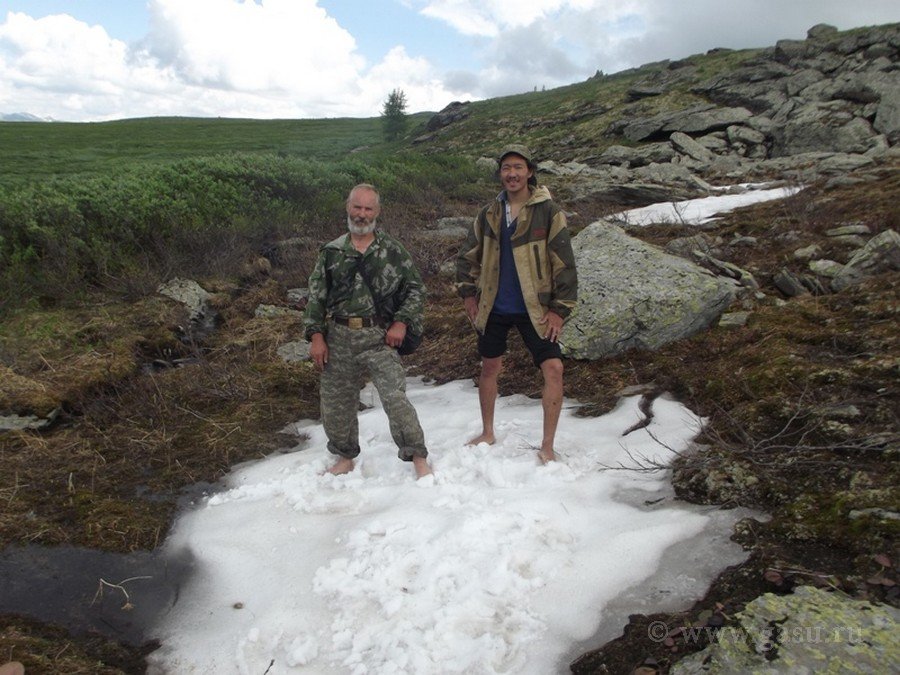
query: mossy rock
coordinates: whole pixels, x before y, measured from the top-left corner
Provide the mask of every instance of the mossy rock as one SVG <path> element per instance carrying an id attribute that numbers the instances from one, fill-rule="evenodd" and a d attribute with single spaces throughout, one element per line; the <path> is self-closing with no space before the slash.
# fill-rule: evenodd
<path id="1" fill-rule="evenodd" d="M 828 592 L 811 586 L 800 586 L 791 595 L 764 594 L 750 603 L 737 615 L 738 625 L 722 627 L 715 644 L 676 663 L 671 670 L 672 675 L 692 675 L 700 673 L 747 673 L 764 674 L 787 673 L 879 673 L 900 672 L 900 644 L 897 640 L 900 609 L 851 599 L 836 592 Z"/>

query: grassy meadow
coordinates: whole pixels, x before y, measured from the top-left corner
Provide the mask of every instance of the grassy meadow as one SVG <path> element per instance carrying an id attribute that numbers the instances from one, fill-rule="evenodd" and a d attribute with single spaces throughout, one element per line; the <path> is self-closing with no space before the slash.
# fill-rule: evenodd
<path id="1" fill-rule="evenodd" d="M 102 123 L 0 123 L 0 143 L 4 148 L 0 186 L 0 312 L 24 305 L 69 301 L 92 289 L 141 290 L 154 287 L 164 277 L 188 272 L 199 274 L 234 272 L 248 255 L 261 252 L 278 240 L 300 235 L 321 240 L 340 219 L 343 200 L 350 185 L 369 181 L 379 186 L 386 204 L 400 205 L 390 213 L 398 227 L 440 214 L 441 202 L 477 194 L 473 187 L 483 177 L 469 160 L 447 153 L 424 154 L 382 141 L 381 119 L 293 120 L 251 120 L 159 118 Z M 410 117 L 410 134 L 420 131 L 427 114 Z"/>
<path id="2" fill-rule="evenodd" d="M 328 162 L 340 159 L 357 149 L 383 146 L 381 120 L 377 118 L 353 118 L 298 120 L 259 120 L 247 119 L 158 117 L 91 123 L 70 123 L 16 122 L 0 124 L 0 185 L 11 186 L 61 176 L 103 174 L 128 169 L 137 164 L 164 164 L 181 159 L 212 156 L 229 153 L 270 154 Z M 410 126 L 420 125 L 428 113 L 410 117 Z"/>

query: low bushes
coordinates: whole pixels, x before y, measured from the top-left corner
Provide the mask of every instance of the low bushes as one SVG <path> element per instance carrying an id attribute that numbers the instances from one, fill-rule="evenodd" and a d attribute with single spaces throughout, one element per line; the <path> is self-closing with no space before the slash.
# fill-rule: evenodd
<path id="1" fill-rule="evenodd" d="M 33 300 L 56 302 L 92 288 L 131 286 L 137 277 L 152 281 L 177 274 L 199 275 L 236 269 L 248 251 L 262 251 L 276 239 L 299 235 L 322 241 L 343 224 L 343 202 L 350 187 L 360 181 L 377 184 L 387 204 L 393 204 L 389 215 L 393 223 L 407 224 L 425 215 L 439 215 L 445 199 L 468 198 L 480 176 L 471 161 L 444 155 L 401 154 L 360 156 L 329 163 L 271 154 L 232 154 L 182 160 L 163 165 L 135 163 L 115 173 L 49 180 L 31 185 L 0 188 L 0 311 Z"/>

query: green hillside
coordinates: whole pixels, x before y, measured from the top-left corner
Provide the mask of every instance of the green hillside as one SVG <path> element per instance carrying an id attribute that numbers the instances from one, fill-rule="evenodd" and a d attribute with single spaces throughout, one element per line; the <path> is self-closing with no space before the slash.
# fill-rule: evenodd
<path id="1" fill-rule="evenodd" d="M 390 151 L 406 145 L 421 153 L 448 152 L 470 156 L 491 155 L 512 136 L 531 144 L 540 156 L 550 159 L 570 156 L 573 146 L 580 151 L 601 150 L 613 141 L 603 135 L 610 122 L 621 117 L 622 109 L 629 104 L 628 89 L 635 83 L 669 69 L 670 62 L 660 62 L 608 76 L 598 74 L 582 83 L 470 103 L 470 116 L 421 141 L 432 112 L 409 115 L 409 131 L 405 140 L 391 145 L 383 143 L 381 118 L 344 118 L 301 120 L 263 120 L 212 118 L 145 118 L 96 123 L 9 122 L 0 124 L 0 185 L 54 176 L 116 172 L 136 162 L 162 163 L 192 157 L 203 157 L 229 153 L 274 153 L 281 156 L 324 161 L 337 161 L 360 149 Z M 690 84 L 730 69 L 756 54 L 757 50 L 721 51 L 687 58 L 692 68 L 691 76 L 677 91 L 640 103 L 645 114 L 690 103 L 696 98 L 687 91 Z"/>
<path id="2" fill-rule="evenodd" d="M 161 118 L 132 119 L 97 123 L 72 123 L 14 122 L 0 123 L 0 181 L 5 184 L 56 176 L 113 172 L 137 162 L 163 163 L 186 158 L 210 156 L 226 153 L 274 153 L 279 155 L 326 161 L 342 158 L 359 148 L 383 145 L 381 118 L 292 120 L 266 120 L 207 118 Z M 429 114 L 411 115 L 411 125 L 419 124 Z"/>

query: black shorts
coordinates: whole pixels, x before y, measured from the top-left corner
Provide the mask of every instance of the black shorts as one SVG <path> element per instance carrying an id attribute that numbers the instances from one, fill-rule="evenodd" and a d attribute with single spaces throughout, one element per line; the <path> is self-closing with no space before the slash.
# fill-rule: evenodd
<path id="1" fill-rule="evenodd" d="M 544 361 L 554 358 L 562 358 L 561 350 L 558 343 L 540 337 L 534 328 L 528 314 L 498 314 L 492 312 L 489 316 L 484 332 L 478 337 L 478 347 L 479 355 L 483 358 L 496 358 L 504 355 L 507 349 L 507 338 L 509 331 L 513 327 L 517 328 L 527 348 L 532 356 L 535 366 L 539 367 Z"/>

